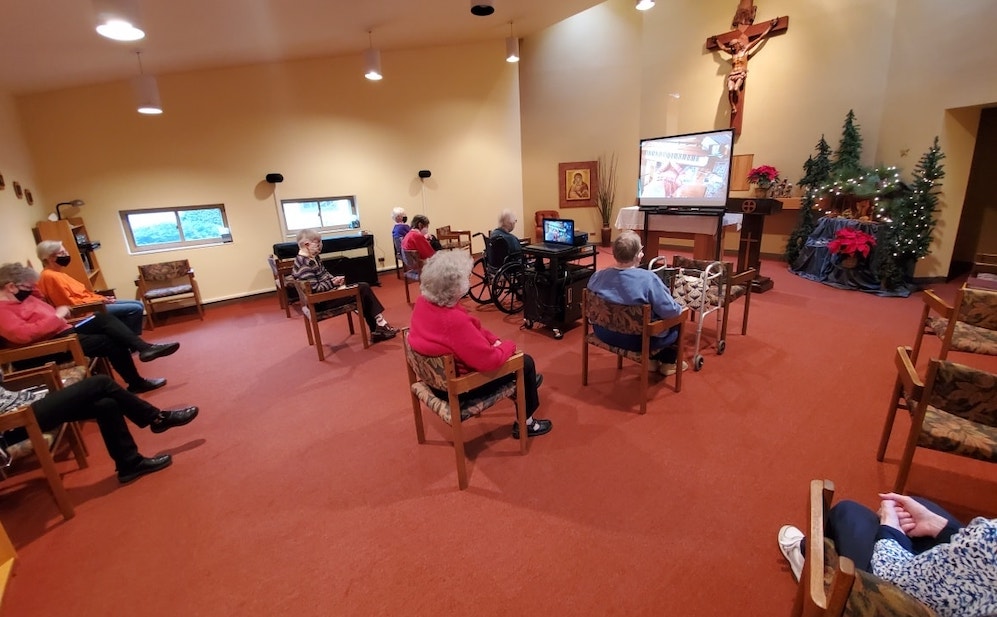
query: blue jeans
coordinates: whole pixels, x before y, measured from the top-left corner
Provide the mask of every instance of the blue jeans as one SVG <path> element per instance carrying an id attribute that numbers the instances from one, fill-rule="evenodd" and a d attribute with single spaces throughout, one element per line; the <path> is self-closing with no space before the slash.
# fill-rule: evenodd
<path id="1" fill-rule="evenodd" d="M 105 305 L 107 312 L 116 317 L 121 321 L 133 332 L 137 335 L 141 335 L 143 331 L 144 313 L 144 306 L 142 302 L 137 300 L 115 300 L 117 301 Z"/>

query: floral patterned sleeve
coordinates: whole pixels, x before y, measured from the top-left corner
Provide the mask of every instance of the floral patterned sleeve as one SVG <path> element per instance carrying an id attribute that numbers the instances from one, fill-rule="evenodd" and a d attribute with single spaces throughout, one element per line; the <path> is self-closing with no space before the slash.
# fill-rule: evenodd
<path id="1" fill-rule="evenodd" d="M 904 549 L 893 539 L 879 539 L 875 545 L 872 560 L 873 574 L 891 582 L 933 609 L 940 616 L 979 617 L 997 615 L 997 519 L 976 518 L 951 538 L 950 542 L 937 545 L 929 550 L 916 555 Z"/>

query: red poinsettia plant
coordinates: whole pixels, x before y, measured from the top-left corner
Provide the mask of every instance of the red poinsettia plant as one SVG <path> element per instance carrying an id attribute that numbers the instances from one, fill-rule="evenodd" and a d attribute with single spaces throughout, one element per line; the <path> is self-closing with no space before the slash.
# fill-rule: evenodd
<path id="1" fill-rule="evenodd" d="M 771 166 L 765 165 L 761 165 L 750 170 L 747 177 L 749 182 L 760 185 L 767 185 L 776 181 L 779 177 L 779 173 L 777 169 Z"/>
<path id="2" fill-rule="evenodd" d="M 858 229 L 848 228 L 843 228 L 836 233 L 835 238 L 828 243 L 828 249 L 833 254 L 842 254 L 848 256 L 859 254 L 863 257 L 868 257 L 872 248 L 876 243 L 875 237 Z"/>

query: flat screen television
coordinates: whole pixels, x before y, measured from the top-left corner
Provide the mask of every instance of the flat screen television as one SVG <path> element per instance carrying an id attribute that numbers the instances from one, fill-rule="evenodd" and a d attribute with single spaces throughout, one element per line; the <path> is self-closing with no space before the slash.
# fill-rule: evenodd
<path id="1" fill-rule="evenodd" d="M 734 129 L 722 129 L 712 131 L 644 139 L 640 140 L 640 175 L 638 181 L 638 205 L 643 206 L 722 206 L 726 204 L 729 188 Z"/>

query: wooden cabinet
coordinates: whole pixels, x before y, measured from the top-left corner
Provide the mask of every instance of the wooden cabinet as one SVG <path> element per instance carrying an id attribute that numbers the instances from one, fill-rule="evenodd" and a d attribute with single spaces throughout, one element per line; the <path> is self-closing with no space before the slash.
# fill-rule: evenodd
<path id="1" fill-rule="evenodd" d="M 95 252 L 99 245 L 90 238 L 82 218 L 70 218 L 54 221 L 39 221 L 34 231 L 36 243 L 46 240 L 55 240 L 61 242 L 71 257 L 70 263 L 63 271 L 84 284 L 88 290 L 96 292 L 105 291 L 107 287 Z"/>

